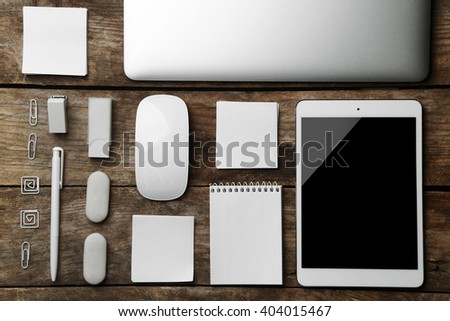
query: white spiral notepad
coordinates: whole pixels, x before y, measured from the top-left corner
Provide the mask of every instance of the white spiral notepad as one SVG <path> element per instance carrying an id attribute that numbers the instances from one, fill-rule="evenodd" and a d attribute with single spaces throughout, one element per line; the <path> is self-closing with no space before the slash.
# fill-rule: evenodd
<path id="1" fill-rule="evenodd" d="M 211 284 L 282 285 L 282 186 L 269 183 L 251 184 L 214 184 L 210 186 L 210 246 Z"/>

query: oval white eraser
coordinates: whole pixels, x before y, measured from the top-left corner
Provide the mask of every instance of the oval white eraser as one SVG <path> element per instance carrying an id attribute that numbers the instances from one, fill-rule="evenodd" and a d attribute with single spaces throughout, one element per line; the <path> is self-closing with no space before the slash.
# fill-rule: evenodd
<path id="1" fill-rule="evenodd" d="M 96 285 L 101 283 L 105 278 L 106 274 L 107 252 L 107 242 L 105 238 L 101 234 L 97 233 L 93 233 L 86 238 L 84 244 L 83 272 L 83 274 L 85 281 L 92 285 Z"/>
<path id="2" fill-rule="evenodd" d="M 104 173 L 100 171 L 96 171 L 89 176 L 87 184 L 86 207 L 86 215 L 89 220 L 95 223 L 101 222 L 107 217 L 109 209 L 110 185 L 110 180 L 108 176 Z"/>

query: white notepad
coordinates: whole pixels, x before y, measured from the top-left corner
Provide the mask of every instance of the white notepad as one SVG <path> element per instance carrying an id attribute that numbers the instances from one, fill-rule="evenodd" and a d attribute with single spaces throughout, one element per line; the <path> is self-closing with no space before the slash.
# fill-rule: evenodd
<path id="1" fill-rule="evenodd" d="M 131 276 L 132 282 L 189 282 L 193 281 L 194 271 L 194 216 L 169 216 L 147 215 L 133 215 L 132 230 L 132 249 Z"/>
<path id="2" fill-rule="evenodd" d="M 87 75 L 87 9 L 83 8 L 30 7 L 23 7 L 23 56 L 22 73 L 27 74 L 36 74 L 59 75 L 82 76 Z"/>
<path id="3" fill-rule="evenodd" d="M 240 284 L 253 285 L 282 285 L 282 210 L 281 185 L 263 185 L 222 185 L 210 187 L 210 246 L 211 284 L 219 284 L 236 285 Z"/>
<path id="4" fill-rule="evenodd" d="M 234 168 L 278 168 L 278 120 L 279 108 L 277 103 L 273 102 L 227 102 L 219 101 L 217 105 L 216 134 L 216 165 L 217 169 Z"/>

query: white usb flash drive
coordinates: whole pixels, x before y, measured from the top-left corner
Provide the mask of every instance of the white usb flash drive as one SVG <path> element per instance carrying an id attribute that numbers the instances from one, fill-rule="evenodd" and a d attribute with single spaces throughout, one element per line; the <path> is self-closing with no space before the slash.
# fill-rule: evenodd
<path id="1" fill-rule="evenodd" d="M 49 133 L 67 133 L 67 124 L 66 109 L 67 97 L 59 95 L 54 95 L 49 98 L 47 103 L 48 109 L 48 123 Z"/>

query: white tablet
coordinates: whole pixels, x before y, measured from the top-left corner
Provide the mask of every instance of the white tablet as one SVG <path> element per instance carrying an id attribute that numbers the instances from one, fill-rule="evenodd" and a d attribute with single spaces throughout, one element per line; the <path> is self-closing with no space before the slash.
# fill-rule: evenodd
<path id="1" fill-rule="evenodd" d="M 302 101 L 297 105 L 296 116 L 297 154 L 298 158 L 296 175 L 297 187 L 297 274 L 299 283 L 304 286 L 400 287 L 419 287 L 423 282 L 422 164 L 422 125 L 421 106 L 419 102 L 403 100 L 381 101 L 329 101 Z"/>

